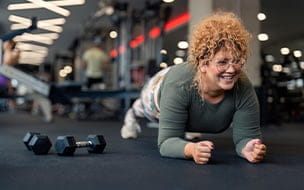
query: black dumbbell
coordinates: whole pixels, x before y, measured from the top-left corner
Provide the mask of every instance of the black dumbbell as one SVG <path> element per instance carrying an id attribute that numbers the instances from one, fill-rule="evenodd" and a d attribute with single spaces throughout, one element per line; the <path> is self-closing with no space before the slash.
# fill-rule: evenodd
<path id="1" fill-rule="evenodd" d="M 40 135 L 40 133 L 32 132 L 27 132 L 23 139 L 23 141 L 28 150 L 32 151 L 31 150 L 31 146 L 30 148 L 29 143 L 34 135 Z"/>
<path id="2" fill-rule="evenodd" d="M 48 136 L 42 135 L 40 135 L 40 133 L 33 132 L 29 132 L 24 136 L 23 141 L 26 146 L 28 150 L 33 151 L 36 155 L 40 155 L 47 154 L 49 151 L 52 145 L 51 141 L 49 140 Z"/>
<path id="3" fill-rule="evenodd" d="M 58 136 L 55 144 L 55 148 L 58 155 L 65 156 L 72 156 L 77 148 L 87 147 L 88 152 L 91 153 L 102 153 L 104 150 L 106 146 L 106 142 L 103 136 L 101 135 L 88 135 L 87 140 L 88 141 L 82 141 L 76 142 L 74 137 L 72 136 Z"/>

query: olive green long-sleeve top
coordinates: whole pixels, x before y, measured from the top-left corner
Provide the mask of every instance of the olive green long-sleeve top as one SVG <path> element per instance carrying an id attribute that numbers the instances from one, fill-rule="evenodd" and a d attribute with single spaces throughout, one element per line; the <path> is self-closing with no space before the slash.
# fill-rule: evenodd
<path id="1" fill-rule="evenodd" d="M 248 78 L 244 77 L 240 78 L 233 88 L 225 93 L 225 97 L 218 103 L 211 103 L 201 98 L 196 88 L 193 87 L 193 82 L 194 72 L 192 68 L 189 64 L 184 63 L 172 67 L 170 71 L 166 75 L 160 87 L 159 96 L 160 113 L 159 124 L 158 145 L 162 156 L 178 158 L 185 158 L 184 152 L 184 148 L 188 141 L 184 139 L 185 132 L 220 133 L 232 125 L 233 135 L 233 139 L 238 156 L 242 156 L 241 151 L 248 141 L 255 138 L 261 138 L 259 111 L 259 104 L 254 90 Z"/>

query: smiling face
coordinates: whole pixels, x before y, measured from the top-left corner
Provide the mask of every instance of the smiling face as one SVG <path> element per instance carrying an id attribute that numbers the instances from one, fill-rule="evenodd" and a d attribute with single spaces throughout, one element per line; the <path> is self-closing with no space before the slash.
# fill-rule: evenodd
<path id="1" fill-rule="evenodd" d="M 203 73 L 202 77 L 204 82 L 205 90 L 209 93 L 213 91 L 216 92 L 224 92 L 225 90 L 229 90 L 233 88 L 234 85 L 237 81 L 241 72 L 241 69 L 244 63 L 245 62 L 232 56 L 230 52 L 225 50 L 221 49 L 214 56 L 214 57 L 206 61 L 202 60 L 200 61 L 202 61 L 200 65 L 201 72 Z"/>

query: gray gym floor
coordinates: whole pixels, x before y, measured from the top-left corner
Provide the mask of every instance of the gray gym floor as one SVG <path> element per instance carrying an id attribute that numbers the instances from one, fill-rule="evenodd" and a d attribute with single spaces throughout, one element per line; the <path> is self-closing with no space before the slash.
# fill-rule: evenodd
<path id="1" fill-rule="evenodd" d="M 259 164 L 251 164 L 235 154 L 231 136 L 231 130 L 215 135 L 205 135 L 206 139 L 212 140 L 216 146 L 211 162 L 206 165 L 197 165 L 191 160 L 161 158 L 157 149 L 157 129 L 143 127 L 143 132 L 137 140 L 122 140 L 119 133 L 121 121 L 77 121 L 59 117 L 55 118 L 55 122 L 50 124 L 43 123 L 39 117 L 24 113 L 8 113 L 0 112 L 0 189 L 6 190 L 15 189 L 137 189 L 213 189 L 252 189 L 256 190 L 267 189 L 304 189 L 304 142 L 303 137 L 304 125 L 299 123 L 289 124 L 283 124 L 279 126 L 268 126 L 263 128 L 265 142 L 268 146 L 268 154 L 266 160 Z M 103 154 L 88 154 L 85 149 L 76 150 L 74 157 L 60 157 L 56 155 L 53 147 L 48 155 L 38 156 L 26 150 L 21 138 L 29 131 L 39 132 L 49 136 L 53 144 L 58 135 L 74 135 L 77 140 L 84 140 L 88 134 L 103 134 L 107 142 L 107 146 Z"/>

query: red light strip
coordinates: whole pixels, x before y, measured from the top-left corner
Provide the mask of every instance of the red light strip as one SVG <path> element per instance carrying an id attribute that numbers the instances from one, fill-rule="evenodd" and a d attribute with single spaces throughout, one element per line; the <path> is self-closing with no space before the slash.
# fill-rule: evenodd
<path id="1" fill-rule="evenodd" d="M 123 52 L 124 54 L 126 50 L 125 46 L 121 45 L 120 47 L 119 45 L 119 53 L 123 54 Z"/>
<path id="2" fill-rule="evenodd" d="M 149 37 L 153 39 L 158 37 L 159 36 L 161 32 L 161 28 L 159 27 L 156 27 L 152 28 L 149 32 Z"/>
<path id="3" fill-rule="evenodd" d="M 164 27 L 164 30 L 167 32 L 174 29 L 179 26 L 186 23 L 190 20 L 190 15 L 189 13 L 185 13 L 167 22 Z"/>
<path id="4" fill-rule="evenodd" d="M 112 49 L 110 52 L 110 56 L 113 57 L 113 58 L 118 56 L 118 53 L 116 49 Z"/>
<path id="5" fill-rule="evenodd" d="M 142 44 L 143 43 L 145 39 L 144 35 L 140 35 L 136 37 L 132 40 L 131 40 L 129 44 L 131 48 L 135 48 Z"/>

